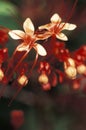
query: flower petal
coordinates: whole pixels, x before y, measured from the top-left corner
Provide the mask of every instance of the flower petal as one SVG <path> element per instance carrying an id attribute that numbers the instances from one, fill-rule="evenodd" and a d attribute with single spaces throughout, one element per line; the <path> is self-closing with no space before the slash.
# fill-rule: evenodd
<path id="1" fill-rule="evenodd" d="M 59 39 L 63 41 L 67 41 L 68 39 L 66 35 L 62 33 L 58 33 L 60 34 L 56 35 L 57 39 Z"/>
<path id="2" fill-rule="evenodd" d="M 56 13 L 51 17 L 50 21 L 56 23 L 57 22 L 61 22 L 61 17 Z"/>
<path id="3" fill-rule="evenodd" d="M 74 30 L 77 26 L 75 24 L 65 23 L 61 23 L 61 26 L 63 26 L 62 30 Z"/>
<path id="4" fill-rule="evenodd" d="M 46 29 L 47 30 L 51 30 L 49 29 L 53 26 L 52 23 L 48 23 L 50 24 L 46 24 L 38 27 L 39 30 Z"/>
<path id="5" fill-rule="evenodd" d="M 42 56 L 46 56 L 47 54 L 47 53 L 44 47 L 41 45 L 37 43 L 38 44 L 35 44 L 34 50 L 36 46 L 38 54 Z"/>
<path id="6" fill-rule="evenodd" d="M 23 27 L 26 33 L 30 35 L 33 35 L 34 31 L 34 26 L 30 18 L 27 18 L 23 24 Z"/>
<path id="7" fill-rule="evenodd" d="M 14 40 L 23 39 L 25 35 L 25 33 L 23 31 L 19 30 L 11 30 L 13 31 L 9 31 L 9 36 L 10 34 L 11 38 L 16 39 Z"/>
<path id="8" fill-rule="evenodd" d="M 42 34 L 38 34 L 36 37 L 37 39 L 35 40 L 44 40 L 49 38 L 52 34 L 50 32 L 46 32 Z"/>
<path id="9" fill-rule="evenodd" d="M 27 51 L 29 47 L 29 45 L 25 45 L 23 42 L 22 44 L 18 45 L 16 49 L 16 51 L 22 51 L 20 52 L 24 51 Z"/>

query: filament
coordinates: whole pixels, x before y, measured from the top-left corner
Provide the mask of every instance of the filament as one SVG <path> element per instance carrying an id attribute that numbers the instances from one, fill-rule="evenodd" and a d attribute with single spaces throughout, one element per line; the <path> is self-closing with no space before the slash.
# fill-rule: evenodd
<path id="1" fill-rule="evenodd" d="M 59 30 L 60 32 L 62 29 L 68 21 L 69 21 L 73 14 L 75 10 L 75 8 L 77 4 L 78 0 L 76 0 L 74 3 L 74 4 L 70 13 L 68 16 L 68 18 L 67 18 L 65 23 L 63 25 Z M 58 26 L 58 29 L 61 23 L 60 21 L 60 24 Z"/>
<path id="2" fill-rule="evenodd" d="M 34 62 L 30 71 L 28 77 L 30 77 L 32 73 L 32 71 L 34 68 L 37 62 L 38 58 L 38 52 L 36 50 L 36 56 Z M 35 49 L 37 50 L 36 47 Z"/>
<path id="3" fill-rule="evenodd" d="M 33 68 L 34 68 L 37 62 L 38 57 L 38 53 L 36 47 L 34 47 L 36 50 L 36 56 L 33 64 L 28 76 L 28 78 L 31 76 Z M 9 107 L 13 101 L 17 96 L 22 89 L 24 85 L 20 87 L 14 95 L 8 105 Z M 25 80 L 25 82 L 26 82 L 26 81 Z"/>
<path id="4" fill-rule="evenodd" d="M 14 69 L 13 67 L 13 70 L 9 76 L 8 77 L 8 82 L 9 80 L 10 79 L 12 75 L 19 66 L 24 59 L 27 55 L 31 49 L 28 49 L 27 51 L 22 57 L 18 63 L 15 67 Z"/>
<path id="5" fill-rule="evenodd" d="M 7 77 L 8 77 L 8 81 L 6 83 L 3 87 L 1 91 L 0 92 L 0 98 L 1 98 L 5 90 L 6 86 L 6 85 L 11 77 L 12 75 L 21 63 L 27 55 L 31 49 L 30 47 L 27 51 L 22 57 L 18 63 L 13 70 L 9 76 L 7 74 L 8 71 L 10 67 L 9 66 L 6 72 Z"/>

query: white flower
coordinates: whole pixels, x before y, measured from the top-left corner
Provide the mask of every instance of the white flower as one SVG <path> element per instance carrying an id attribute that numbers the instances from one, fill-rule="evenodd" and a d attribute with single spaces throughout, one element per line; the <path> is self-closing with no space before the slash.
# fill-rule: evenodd
<path id="1" fill-rule="evenodd" d="M 44 25 L 40 26 L 39 29 L 39 30 L 44 29 L 48 30 L 49 34 L 48 32 L 49 37 L 48 35 L 49 38 L 51 35 L 55 35 L 57 39 L 64 40 L 62 41 L 67 41 L 68 40 L 67 36 L 63 33 L 61 32 L 64 30 L 73 30 L 77 27 L 76 26 L 75 24 L 65 23 L 60 21 L 62 21 L 61 17 L 57 14 L 55 13 L 51 18 L 51 20 L 50 18 L 51 23 Z"/>
<path id="2" fill-rule="evenodd" d="M 9 35 L 12 36 L 10 37 L 16 40 L 21 39 L 23 40 L 23 43 L 19 45 L 18 46 L 16 49 L 18 51 L 27 51 L 31 48 L 33 48 L 37 51 L 39 55 L 44 56 L 47 54 L 47 53 L 43 46 L 37 43 L 35 43 L 37 39 L 38 41 L 38 39 L 34 33 L 34 29 L 35 31 L 34 26 L 30 18 L 27 18 L 23 24 L 23 27 L 24 31 L 19 30 L 15 30 L 9 31 Z"/>

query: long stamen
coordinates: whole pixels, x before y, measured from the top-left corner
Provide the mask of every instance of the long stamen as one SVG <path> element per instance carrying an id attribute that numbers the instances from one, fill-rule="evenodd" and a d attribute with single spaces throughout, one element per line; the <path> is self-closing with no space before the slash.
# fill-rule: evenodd
<path id="1" fill-rule="evenodd" d="M 12 75 L 19 66 L 24 59 L 27 55 L 31 49 L 32 48 L 29 48 L 26 53 L 22 56 L 20 60 L 13 70 L 12 72 L 11 70 L 11 73 L 8 77 L 8 72 L 10 68 L 10 65 L 8 68 L 5 75 L 7 75 L 8 78 L 5 84 L 0 92 L 0 98 L 1 98 L 5 90 L 6 86 L 6 85 L 9 81 L 9 79 L 10 79 Z"/>
<path id="2" fill-rule="evenodd" d="M 36 50 L 36 56 L 34 62 L 30 71 L 28 77 L 30 77 L 32 73 L 32 71 L 34 68 L 37 62 L 38 58 L 38 52 Z M 37 50 L 36 47 L 35 49 Z"/>
<path id="3" fill-rule="evenodd" d="M 76 0 L 74 4 L 70 13 L 68 16 L 68 18 L 67 18 L 65 23 L 63 25 L 59 30 L 60 32 L 62 29 L 68 21 L 69 21 L 73 14 L 75 10 L 75 8 L 77 4 L 78 0 Z M 61 21 L 58 27 L 59 29 L 59 27 L 61 23 Z"/>
<path id="4" fill-rule="evenodd" d="M 60 29 L 61 31 L 62 29 L 65 25 L 67 22 L 68 24 L 68 22 L 71 18 L 75 10 L 75 8 L 77 4 L 78 0 L 76 0 L 74 4 L 70 13 L 68 16 L 68 19 L 67 17 L 66 21 Z M 59 24 L 59 26 L 60 26 L 60 25 Z"/>
<path id="5" fill-rule="evenodd" d="M 75 8 L 77 4 L 78 0 L 74 0 L 76 1 L 74 3 L 71 11 L 70 14 L 69 14 L 67 19 L 66 22 L 68 22 L 72 16 L 75 10 Z"/>
<path id="6" fill-rule="evenodd" d="M 27 55 L 31 49 L 30 47 L 24 55 L 23 55 L 18 63 L 15 67 L 13 71 L 12 71 L 10 75 L 11 75 L 12 75 L 15 70 L 22 61 Z M 16 51 L 14 51 L 12 56 L 10 60 L 10 63 L 13 59 L 13 58 L 17 51 L 17 49 L 14 50 Z M 6 75 L 10 68 L 10 64 L 8 64 L 8 67 L 5 73 L 5 75 Z M 15 34 L 21 38 L 22 40 L 22 37 L 15 33 L 13 34 Z M 10 77 L 11 77 L 12 76 L 10 76 Z"/>
<path id="7" fill-rule="evenodd" d="M 11 73 L 8 77 L 8 82 L 10 78 L 15 71 L 19 66 L 21 63 L 25 58 L 31 49 L 32 48 L 29 48 L 26 53 L 22 56 L 20 60 Z"/>
<path id="8" fill-rule="evenodd" d="M 65 6 L 65 4 L 64 0 L 63 1 L 63 3 L 61 9 L 62 11 Z M 58 29 L 59 27 L 61 23 L 61 21 L 58 25 Z M 64 10 L 63 12 L 65 12 Z"/>
<path id="9" fill-rule="evenodd" d="M 38 52 L 36 50 L 36 56 L 34 62 L 30 71 L 28 75 L 28 79 L 31 75 L 32 73 L 32 71 L 34 68 L 37 62 L 38 56 Z M 13 101 L 17 96 L 24 86 L 24 85 L 20 87 L 14 95 L 8 105 L 9 107 Z M 34 48 L 37 50 L 35 47 Z M 26 82 L 26 81 L 25 80 L 25 82 Z"/>

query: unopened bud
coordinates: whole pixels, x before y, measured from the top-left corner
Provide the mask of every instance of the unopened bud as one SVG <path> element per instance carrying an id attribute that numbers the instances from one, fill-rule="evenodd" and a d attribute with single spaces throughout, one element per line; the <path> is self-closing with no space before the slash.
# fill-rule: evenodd
<path id="1" fill-rule="evenodd" d="M 74 79 L 76 76 L 77 72 L 75 67 L 69 66 L 66 70 L 65 68 L 65 72 L 68 77 L 72 79 Z"/>
<path id="2" fill-rule="evenodd" d="M 1 82 L 4 77 L 4 71 L 3 73 L 2 69 L 0 69 L 0 80 Z"/>
<path id="3" fill-rule="evenodd" d="M 18 80 L 17 80 L 20 85 L 22 85 L 22 86 L 27 84 L 28 83 L 28 79 L 27 76 L 23 75 L 19 77 Z"/>
<path id="4" fill-rule="evenodd" d="M 48 78 L 46 74 L 41 74 L 38 79 L 39 82 L 43 84 L 47 84 L 48 82 Z"/>
<path id="5" fill-rule="evenodd" d="M 77 66 L 77 71 L 79 74 L 83 74 L 86 73 L 86 66 L 84 64 L 80 64 L 82 65 Z"/>

